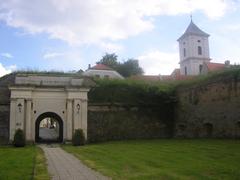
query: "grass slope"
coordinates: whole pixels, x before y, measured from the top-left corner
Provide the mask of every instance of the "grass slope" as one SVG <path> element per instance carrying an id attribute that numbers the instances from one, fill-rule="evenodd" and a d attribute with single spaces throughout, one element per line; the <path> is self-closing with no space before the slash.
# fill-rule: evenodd
<path id="1" fill-rule="evenodd" d="M 46 159 L 44 155 L 44 153 L 42 149 L 38 147 L 37 150 L 36 158 L 35 160 L 34 177 L 33 179 L 36 180 L 50 180 L 50 176 L 49 176 L 47 168 Z"/>
<path id="2" fill-rule="evenodd" d="M 240 175 L 239 167 L 240 169 L 240 142 L 232 140 L 142 140 L 140 141 L 128 141 L 112 142 L 81 147 L 63 146 L 65 150 L 73 154 L 89 166 L 114 179 L 238 179 Z"/>
<path id="3" fill-rule="evenodd" d="M 0 146 L 0 180 L 16 180 L 20 179 L 23 180 L 35 179 L 48 180 L 50 179 L 46 168 L 46 162 L 44 156 L 44 155 L 41 149 L 35 146 L 27 146 L 23 148 L 16 148 L 8 146 Z"/>
<path id="4" fill-rule="evenodd" d="M 23 148 L 5 147 L 0 147 L 0 179 L 16 179 L 27 180 L 31 179 L 33 173 L 33 169 L 35 154 L 36 154 L 35 150 L 36 150 L 34 146 L 28 146 Z"/>

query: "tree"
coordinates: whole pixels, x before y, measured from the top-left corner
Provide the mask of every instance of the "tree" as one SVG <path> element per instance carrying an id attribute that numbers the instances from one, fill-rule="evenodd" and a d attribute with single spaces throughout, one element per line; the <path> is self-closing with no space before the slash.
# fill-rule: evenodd
<path id="1" fill-rule="evenodd" d="M 143 74 L 143 69 L 140 67 L 137 59 L 128 59 L 128 60 L 121 64 L 120 65 L 117 70 L 119 73 L 125 77 L 129 77 L 133 75 L 139 75 Z"/>
<path id="2" fill-rule="evenodd" d="M 24 147 L 26 142 L 25 143 L 25 138 L 23 130 L 19 129 L 18 128 L 15 132 L 13 143 L 14 146 L 17 147 Z"/>
<path id="3" fill-rule="evenodd" d="M 117 59 L 118 56 L 114 53 L 111 54 L 107 53 L 102 57 L 102 59 L 96 63 L 99 64 L 103 64 L 109 67 L 110 67 L 115 70 L 123 76 L 125 77 L 129 77 L 133 75 L 139 75 L 143 74 L 143 69 L 140 67 L 137 59 L 132 59 L 134 58 L 129 59 L 126 61 L 122 63 L 118 62 Z"/>
<path id="4" fill-rule="evenodd" d="M 73 136 L 72 141 L 73 145 L 76 146 L 80 146 L 85 144 L 86 142 L 85 136 L 83 130 L 81 129 L 76 129 Z"/>
<path id="5" fill-rule="evenodd" d="M 116 69 L 118 65 L 117 58 L 118 56 L 114 53 L 111 54 L 107 53 L 102 57 L 102 59 L 96 63 L 99 64 L 103 64 L 116 70 Z"/>

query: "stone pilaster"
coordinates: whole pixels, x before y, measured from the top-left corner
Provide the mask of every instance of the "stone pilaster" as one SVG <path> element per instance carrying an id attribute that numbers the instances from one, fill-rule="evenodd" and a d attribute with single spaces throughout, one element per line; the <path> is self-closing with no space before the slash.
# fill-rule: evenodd
<path id="1" fill-rule="evenodd" d="M 25 110 L 25 104 L 24 99 L 20 98 L 22 99 L 18 98 L 20 99 L 17 99 L 15 108 L 16 116 L 16 129 L 20 129 L 24 130 L 24 126 Z"/>
<path id="2" fill-rule="evenodd" d="M 74 112 L 73 110 L 74 119 L 73 117 L 74 121 L 74 126 L 73 124 L 74 130 L 82 128 L 81 127 L 81 101 L 78 99 L 74 99 L 74 106 L 73 108 Z"/>
<path id="3" fill-rule="evenodd" d="M 86 139 L 87 137 L 87 118 L 88 104 L 87 100 L 83 99 L 85 100 L 81 100 L 81 129 L 83 129 Z"/>
<path id="4" fill-rule="evenodd" d="M 72 140 L 73 130 L 73 100 L 71 99 L 67 99 L 67 140 Z"/>
<path id="5" fill-rule="evenodd" d="M 26 102 L 26 122 L 25 126 L 26 130 L 26 140 L 28 141 L 32 141 L 35 139 L 32 139 L 32 128 L 31 113 L 31 103 L 32 103 L 31 99 L 27 99 Z"/>

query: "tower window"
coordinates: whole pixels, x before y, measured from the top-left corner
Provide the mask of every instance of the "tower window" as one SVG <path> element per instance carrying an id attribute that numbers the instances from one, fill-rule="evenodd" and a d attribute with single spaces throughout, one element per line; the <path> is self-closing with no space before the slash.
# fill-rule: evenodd
<path id="1" fill-rule="evenodd" d="M 183 52 L 185 58 L 186 56 L 186 49 L 184 47 Z"/>
<path id="2" fill-rule="evenodd" d="M 185 74 L 186 76 L 187 74 L 187 67 L 184 68 Z"/>
<path id="3" fill-rule="evenodd" d="M 198 55 L 202 55 L 202 47 L 200 46 L 198 46 Z"/>
<path id="4" fill-rule="evenodd" d="M 200 43 L 202 41 L 200 40 L 196 41 Z"/>

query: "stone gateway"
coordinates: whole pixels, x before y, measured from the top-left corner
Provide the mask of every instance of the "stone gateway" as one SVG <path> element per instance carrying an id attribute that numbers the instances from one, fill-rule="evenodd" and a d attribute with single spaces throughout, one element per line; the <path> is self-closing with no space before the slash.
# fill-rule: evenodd
<path id="1" fill-rule="evenodd" d="M 88 92 L 94 84 L 92 80 L 74 75 L 48 74 L 16 74 L 15 81 L 9 88 L 11 92 L 10 107 L 10 119 L 9 136 L 10 140 L 13 140 L 15 132 L 18 128 L 24 130 L 27 141 L 34 142 L 39 142 L 41 138 L 39 136 L 40 124 L 42 120 L 53 119 L 55 120 L 58 128 L 58 142 L 71 141 L 75 129 L 83 129 L 86 138 L 87 136 L 87 122 L 88 100 Z"/>

